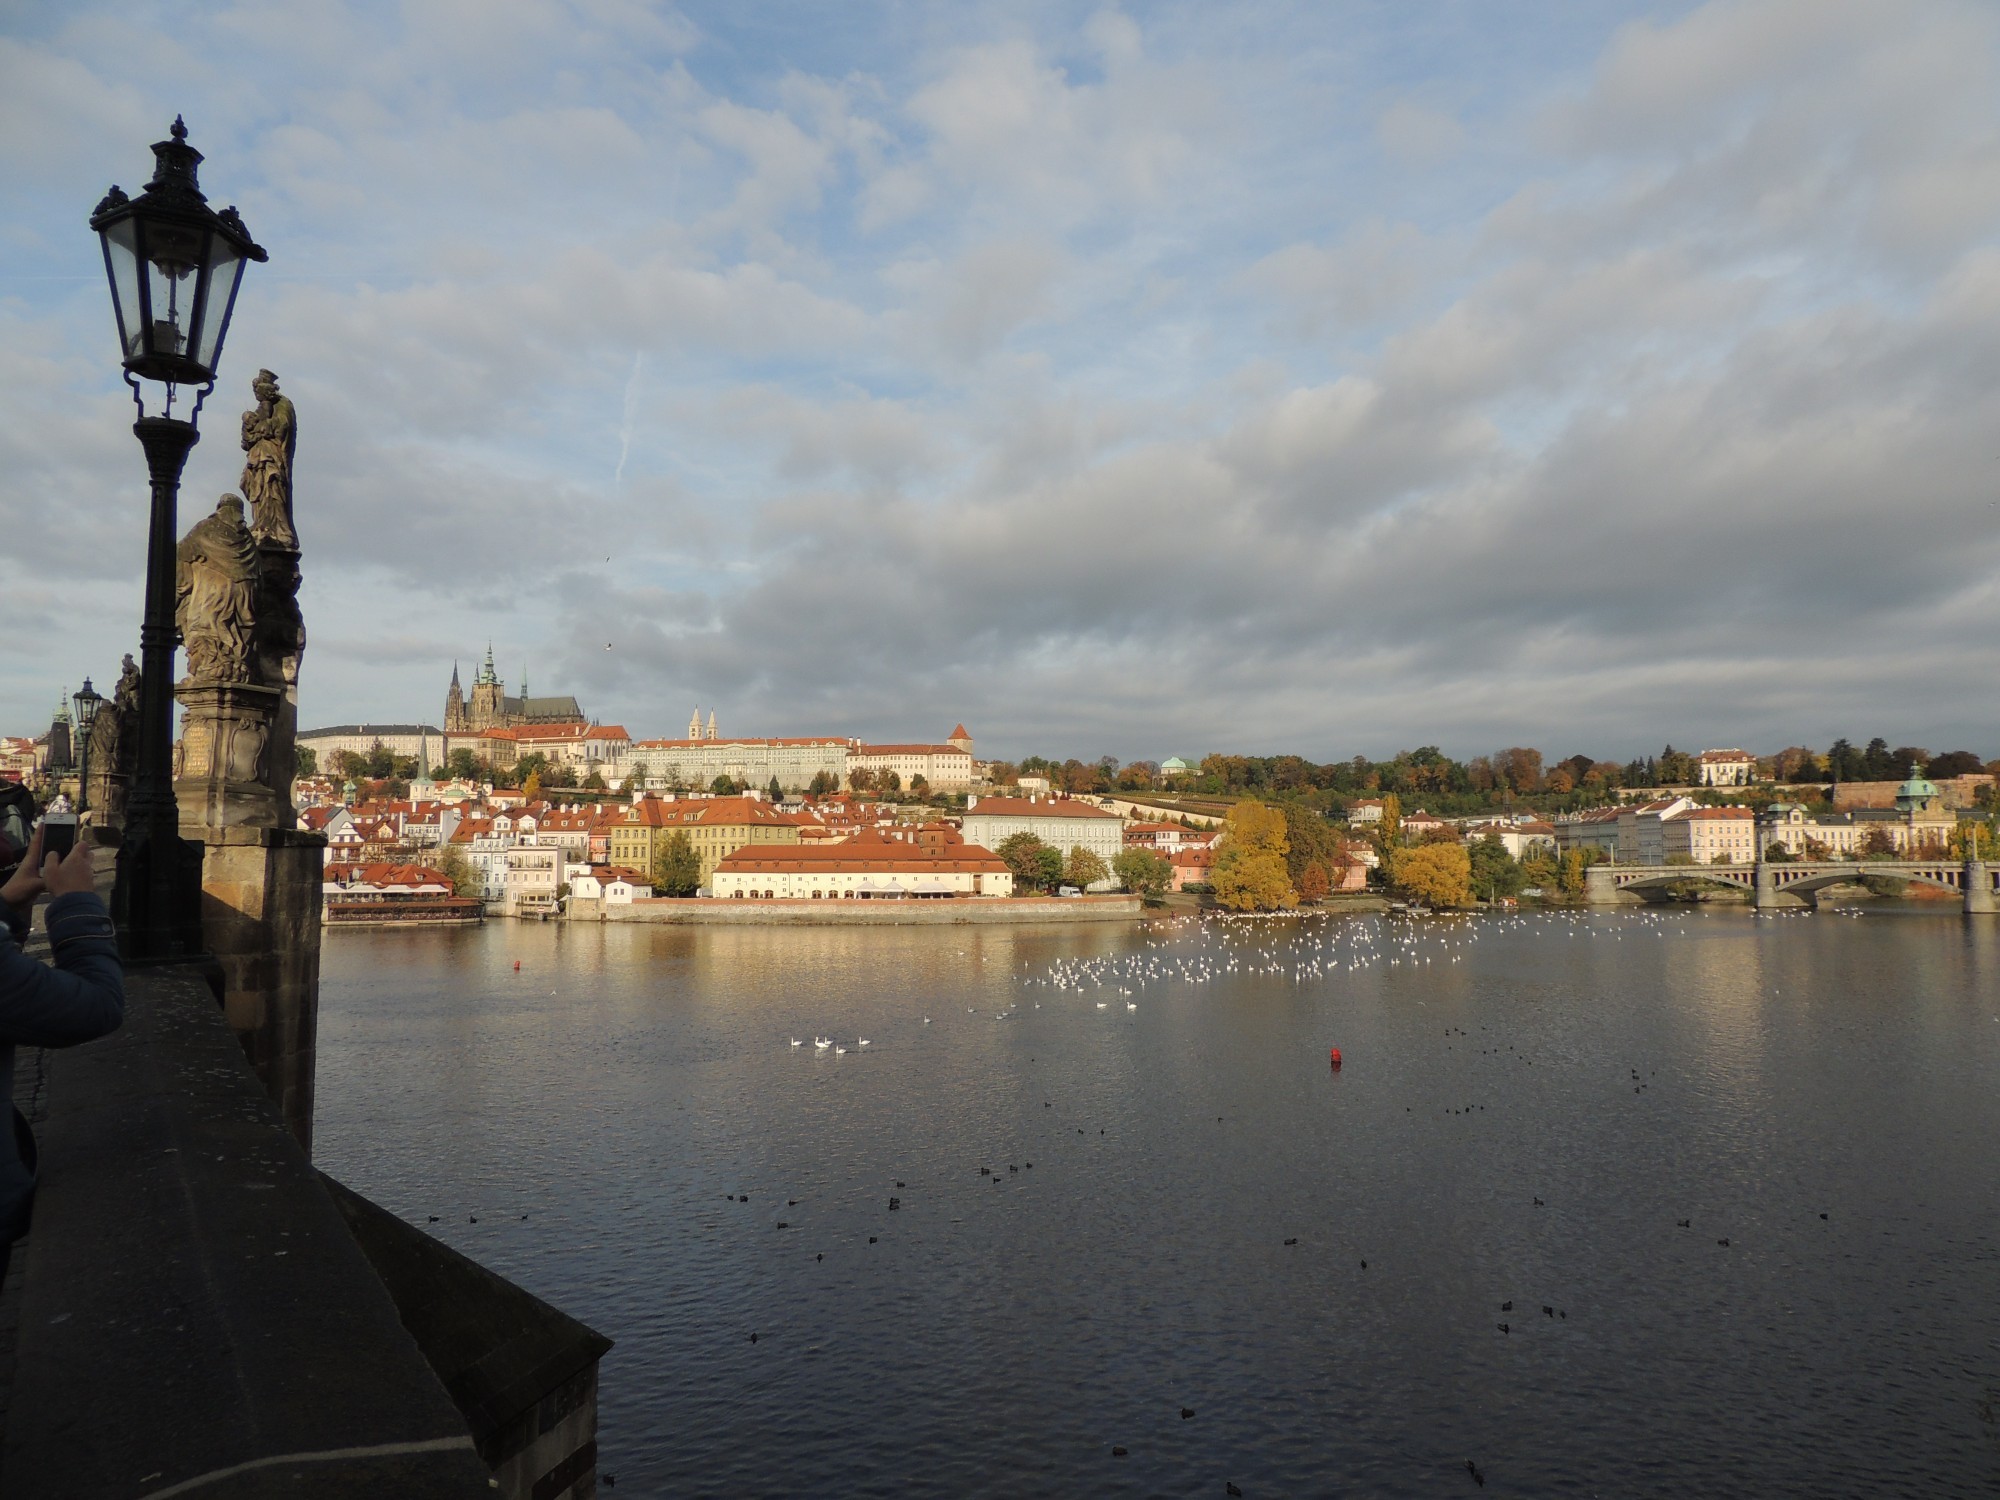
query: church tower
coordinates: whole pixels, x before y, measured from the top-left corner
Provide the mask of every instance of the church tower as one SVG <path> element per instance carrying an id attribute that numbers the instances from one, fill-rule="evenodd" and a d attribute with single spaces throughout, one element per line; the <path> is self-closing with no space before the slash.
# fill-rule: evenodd
<path id="1" fill-rule="evenodd" d="M 697 741 L 703 738 L 700 714 L 698 705 L 691 715 L 690 723 L 688 727 L 687 737 L 688 741 Z"/>
<path id="2" fill-rule="evenodd" d="M 708 720 L 706 735 L 706 740 L 715 741 L 718 737 L 715 711 L 711 710 Z"/>
<path id="3" fill-rule="evenodd" d="M 503 700 L 504 687 L 495 669 L 490 641 L 484 663 L 477 672 L 467 716 L 467 728 L 474 732 L 504 725 L 505 711 Z"/>
<path id="4" fill-rule="evenodd" d="M 447 694 L 444 712 L 443 728 L 447 734 L 464 733 L 468 730 L 466 707 L 459 676 L 458 665 L 455 660 Z"/>

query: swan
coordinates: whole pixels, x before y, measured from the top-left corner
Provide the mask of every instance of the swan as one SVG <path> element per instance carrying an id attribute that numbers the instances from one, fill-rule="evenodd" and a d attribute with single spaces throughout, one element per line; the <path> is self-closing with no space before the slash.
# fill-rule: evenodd
<path id="1" fill-rule="evenodd" d="M 834 1049 L 837 1055 L 844 1055 L 847 1050 L 844 1046 L 836 1046 Z"/>
<path id="2" fill-rule="evenodd" d="M 859 1044 L 861 1047 L 865 1047 L 871 1044 L 869 1039 L 863 1037 L 858 1039 Z"/>
<path id="3" fill-rule="evenodd" d="M 800 1040 L 796 1037 L 790 1038 L 790 1046 L 793 1048 L 798 1048 L 801 1044 Z"/>
<path id="4" fill-rule="evenodd" d="M 815 1037 L 815 1049 L 823 1050 L 832 1045 L 830 1038 Z"/>

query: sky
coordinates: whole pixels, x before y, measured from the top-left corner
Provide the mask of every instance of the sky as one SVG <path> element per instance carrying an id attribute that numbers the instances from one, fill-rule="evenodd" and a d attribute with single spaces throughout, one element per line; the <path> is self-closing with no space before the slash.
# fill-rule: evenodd
<path id="1" fill-rule="evenodd" d="M 1385 755 L 1425 743 L 1465 757 L 1523 743 L 1557 756 L 1866 739 L 2000 754 L 2000 10 L 1987 3 L 1796 0 L 1125 4 L 531 0 L 193 4 L 0 1 L 0 731 L 36 733 L 86 672 L 104 689 L 138 639 L 147 498 L 90 210 L 112 182 L 136 192 L 173 117 L 184 115 L 212 203 L 237 205 L 271 261 L 250 268 L 181 497 L 182 530 L 239 482 L 236 424 L 260 365 L 277 371 L 299 414 L 295 512 L 304 551 L 304 722 L 437 721 L 454 659 L 467 680 L 490 640 L 509 690 L 576 694 L 589 715 L 646 737 L 681 733 L 696 704 L 728 733 L 937 739 L 963 720 L 986 756 Z"/>

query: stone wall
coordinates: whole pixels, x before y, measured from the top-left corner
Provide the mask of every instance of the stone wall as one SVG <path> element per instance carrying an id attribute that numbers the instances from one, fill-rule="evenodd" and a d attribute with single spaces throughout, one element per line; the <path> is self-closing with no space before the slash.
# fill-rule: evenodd
<path id="1" fill-rule="evenodd" d="M 1894 807 L 1897 792 L 1902 783 L 1898 781 L 1840 782 L 1833 787 L 1833 807 L 1836 812 L 1860 808 L 1885 809 Z M 1945 808 L 1960 809 L 1974 807 L 1979 790 L 1993 783 L 1994 778 L 1982 773 L 1935 781 Z"/>
<path id="2" fill-rule="evenodd" d="M 224 1015 L 295 1139 L 310 1154 L 313 1108 L 324 837 L 295 830 L 251 827 L 203 828 L 183 826 L 184 835 L 204 841 L 202 925 L 207 950 L 219 961 L 224 977 Z"/>

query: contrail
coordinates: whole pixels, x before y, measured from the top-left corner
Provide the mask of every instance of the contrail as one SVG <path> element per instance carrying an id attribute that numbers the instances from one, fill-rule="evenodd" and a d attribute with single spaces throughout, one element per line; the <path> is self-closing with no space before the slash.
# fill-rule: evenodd
<path id="1" fill-rule="evenodd" d="M 633 407 L 636 383 L 640 375 L 643 361 L 643 352 L 635 352 L 632 368 L 624 391 L 620 438 L 620 453 L 614 476 L 614 485 L 622 488 L 623 474 L 629 452 L 632 429 Z"/>

